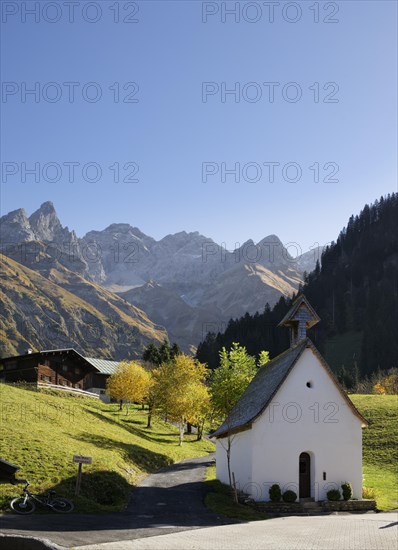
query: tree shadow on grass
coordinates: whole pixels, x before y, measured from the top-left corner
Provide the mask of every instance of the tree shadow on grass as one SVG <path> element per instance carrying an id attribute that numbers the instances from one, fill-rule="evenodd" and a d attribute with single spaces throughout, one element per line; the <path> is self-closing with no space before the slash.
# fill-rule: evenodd
<path id="1" fill-rule="evenodd" d="M 65 496 L 71 499 L 75 505 L 75 511 L 79 512 L 82 510 L 95 512 L 98 511 L 113 511 L 118 508 L 123 510 L 130 497 L 132 487 L 125 477 L 114 471 L 101 470 L 84 472 L 83 469 L 81 480 L 81 485 L 79 497 L 75 496 L 76 476 L 69 477 L 61 482 L 53 488 L 60 497 Z"/>
<path id="2" fill-rule="evenodd" d="M 138 445 L 130 443 L 124 443 L 101 435 L 85 433 L 75 437 L 73 436 L 76 440 L 93 444 L 102 449 L 117 449 L 121 451 L 124 460 L 133 462 L 142 470 L 148 472 L 152 472 L 173 463 L 171 459 L 165 455 L 146 449 Z"/>
<path id="3" fill-rule="evenodd" d="M 144 424 L 144 420 L 137 419 L 133 419 L 134 415 L 134 409 L 131 410 L 133 414 L 125 415 L 116 415 L 114 411 L 108 411 L 114 413 L 114 417 L 110 417 L 102 412 L 92 410 L 92 409 L 86 407 L 86 412 L 100 419 L 109 423 L 114 424 L 121 425 L 121 423 L 126 421 L 132 423 L 142 425 Z"/>
<path id="4" fill-rule="evenodd" d="M 87 412 L 99 419 L 107 422 L 113 425 L 116 425 L 123 428 L 129 432 L 139 437 L 155 443 L 164 443 L 173 444 L 174 442 L 169 439 L 159 437 L 155 437 L 151 435 L 143 428 L 139 428 L 130 424 L 134 424 L 132 423 L 143 424 L 140 422 L 133 421 L 130 419 L 113 419 L 106 416 L 100 413 L 87 409 Z M 178 444 L 178 433 L 176 432 L 167 433 L 159 434 L 157 435 L 175 436 L 176 444 Z"/>
<path id="5" fill-rule="evenodd" d="M 179 441 L 177 432 L 164 433 L 162 434 L 158 433 L 157 435 L 162 435 L 170 437 L 168 438 L 156 437 L 149 434 L 144 428 L 129 427 L 130 431 L 140 437 L 152 442 L 159 443 L 166 443 L 174 445 L 178 445 L 178 441 Z M 175 438 L 172 440 L 169 438 L 171 437 Z"/>

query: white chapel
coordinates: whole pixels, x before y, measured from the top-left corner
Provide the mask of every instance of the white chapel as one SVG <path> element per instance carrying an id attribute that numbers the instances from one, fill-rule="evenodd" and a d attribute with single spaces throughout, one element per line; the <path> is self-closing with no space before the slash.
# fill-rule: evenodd
<path id="1" fill-rule="evenodd" d="M 226 420 L 212 435 L 216 440 L 216 464 L 217 478 L 224 483 L 229 484 L 227 450 L 230 446 L 230 470 L 234 475 L 238 489 L 248 494 L 256 501 L 268 501 L 270 485 L 279 484 L 282 491 L 293 490 L 299 499 L 326 500 L 326 493 L 331 489 L 341 489 L 341 483 L 351 482 L 354 499 L 362 499 L 362 429 L 369 424 L 355 407 L 335 377 L 325 360 L 307 335 L 307 330 L 319 322 L 319 318 L 305 297 L 301 294 L 280 324 L 290 329 L 291 347 L 260 369 Z"/>

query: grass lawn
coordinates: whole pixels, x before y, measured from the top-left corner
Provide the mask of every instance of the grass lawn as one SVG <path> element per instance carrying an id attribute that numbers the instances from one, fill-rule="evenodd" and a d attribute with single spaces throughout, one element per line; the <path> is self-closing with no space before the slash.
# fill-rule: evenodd
<path id="1" fill-rule="evenodd" d="M 232 497 L 230 487 L 221 483 L 220 481 L 216 480 L 216 465 L 207 468 L 206 475 L 206 482 L 211 490 L 206 496 L 205 503 L 208 508 L 214 512 L 220 515 L 245 521 L 251 521 L 267 519 L 268 516 L 264 513 L 255 510 L 248 506 L 234 503 Z"/>
<path id="2" fill-rule="evenodd" d="M 71 497 L 75 503 L 76 510 L 83 512 L 112 511 L 122 510 L 127 503 L 132 486 L 145 475 L 172 463 L 191 457 L 203 456 L 214 451 L 214 444 L 206 440 L 196 441 L 196 435 L 187 435 L 182 446 L 178 446 L 178 429 L 158 419 L 153 419 L 153 429 L 146 429 L 147 411 L 142 411 L 140 407 L 131 407 L 129 415 L 119 411 L 117 403 L 108 405 L 94 399 L 61 392 L 47 391 L 36 391 L 0 384 L 1 422 L 0 458 L 21 466 L 17 477 L 30 480 L 32 491 L 39 493 L 54 488 L 60 496 Z M 82 489 L 79 498 L 74 497 L 77 466 L 71 459 L 74 454 L 93 456 L 93 465 L 83 465 Z M 0 493 L 0 509 L 7 509 L 11 497 L 19 494 L 22 486 L 3 484 Z"/>
<path id="3" fill-rule="evenodd" d="M 382 510 L 398 509 L 398 396 L 388 395 L 361 395 L 357 394 L 349 396 L 357 408 L 370 423 L 369 427 L 363 430 L 363 470 L 364 476 L 363 487 L 373 489 L 378 508 Z"/>

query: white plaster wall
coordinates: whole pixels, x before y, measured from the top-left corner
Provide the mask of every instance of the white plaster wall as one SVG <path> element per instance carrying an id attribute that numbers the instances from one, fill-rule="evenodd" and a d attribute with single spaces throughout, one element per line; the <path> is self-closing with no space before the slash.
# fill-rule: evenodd
<path id="1" fill-rule="evenodd" d="M 99 388 L 91 387 L 93 388 L 88 388 L 86 391 L 97 394 L 104 403 L 110 403 L 110 396 L 107 394 L 102 392 L 104 391 L 103 388 Z"/>
<path id="2" fill-rule="evenodd" d="M 238 490 L 243 490 L 248 487 L 251 481 L 252 461 L 252 431 L 248 430 L 231 436 L 231 476 L 234 472 Z M 228 445 L 228 438 L 221 438 L 216 440 L 216 476 L 219 481 L 228 485 L 229 481 L 227 459 L 227 454 L 226 450 Z"/>
<path id="3" fill-rule="evenodd" d="M 251 430 L 253 445 L 252 479 L 257 485 L 257 493 L 261 490 L 262 496 L 261 500 L 269 500 L 268 489 L 272 483 L 279 483 L 282 489 L 293 489 L 298 495 L 299 471 L 299 456 L 301 452 L 308 452 L 311 457 L 311 496 L 317 500 L 325 500 L 327 491 L 331 488 L 341 489 L 341 482 L 350 481 L 353 487 L 353 498 L 362 499 L 362 432 L 360 419 L 355 416 L 332 381 L 329 375 L 311 349 L 306 349 L 267 409 L 260 418 L 255 421 Z M 306 386 L 306 382 L 311 382 L 311 389 Z M 326 481 L 323 480 L 323 472 L 326 472 Z"/>

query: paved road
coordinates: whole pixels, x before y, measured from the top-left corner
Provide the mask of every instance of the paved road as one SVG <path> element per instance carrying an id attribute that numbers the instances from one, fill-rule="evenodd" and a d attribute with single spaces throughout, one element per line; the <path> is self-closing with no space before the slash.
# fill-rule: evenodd
<path id="1" fill-rule="evenodd" d="M 234 522 L 217 516 L 205 508 L 204 501 L 206 486 L 203 482 L 206 468 L 214 462 L 214 454 L 200 458 L 187 460 L 163 469 L 147 477 L 133 492 L 131 500 L 125 512 L 108 514 L 84 515 L 73 514 L 69 515 L 47 514 L 43 515 L 19 516 L 12 514 L 0 515 L 0 531 L 5 534 L 31 535 L 47 539 L 67 547 L 115 541 L 124 541 L 167 533 Z"/>
<path id="2" fill-rule="evenodd" d="M 48 539 L 65 547 L 80 547 L 79 550 L 278 550 L 398 550 L 397 513 L 331 515 L 325 516 L 279 518 L 257 522 L 238 524 L 209 512 L 203 505 L 206 487 L 203 481 L 206 467 L 215 459 L 211 454 L 204 458 L 188 460 L 164 469 L 148 477 L 134 491 L 127 510 L 123 513 L 88 515 L 34 515 L 25 517 L 8 514 L 0 516 L 0 532 L 7 534 L 17 534 Z M 5 540 L 0 538 L 0 549 L 10 548 Z M 25 546 L 26 550 L 32 550 L 33 546 Z"/>
<path id="3" fill-rule="evenodd" d="M 214 527 L 176 533 L 120 543 L 115 543 L 82 547 L 78 550 L 271 550 L 398 550 L 398 517 L 396 513 L 358 514 L 303 517 L 287 517 L 234 525 Z"/>

